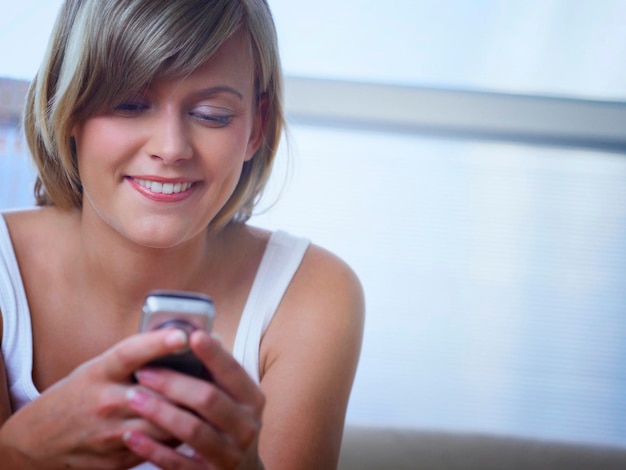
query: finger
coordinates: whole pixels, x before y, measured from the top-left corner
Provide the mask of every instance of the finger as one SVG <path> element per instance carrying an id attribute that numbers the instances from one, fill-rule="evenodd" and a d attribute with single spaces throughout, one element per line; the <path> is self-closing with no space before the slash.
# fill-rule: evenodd
<path id="1" fill-rule="evenodd" d="M 132 429 L 139 430 L 156 440 L 170 444 L 177 442 L 172 437 L 172 435 L 161 428 L 142 418 L 128 405 L 128 386 L 114 384 L 110 387 L 106 387 L 94 400 L 94 411 L 95 415 L 101 418 L 108 419 L 120 418 L 124 421 L 119 421 L 120 436 L 124 429 Z M 148 393 L 156 397 L 157 393 L 146 388 L 144 393 Z"/>
<path id="2" fill-rule="evenodd" d="M 118 381 L 127 379 L 130 375 L 149 361 L 170 353 L 181 351 L 188 347 L 187 334 L 177 329 L 169 329 L 134 335 L 120 342 L 102 354 L 99 358 L 103 372 L 108 378 Z"/>
<path id="3" fill-rule="evenodd" d="M 162 445 L 140 432 L 135 430 L 124 433 L 123 440 L 126 446 L 136 455 L 145 460 L 150 461 L 162 469 L 183 469 L 181 468 L 191 469 L 202 468 L 201 465 L 204 462 L 201 456 L 191 449 L 187 448 L 179 451 Z"/>
<path id="4" fill-rule="evenodd" d="M 155 391 L 169 400 L 195 412 L 199 416 L 203 418 L 219 431 L 225 434 L 241 448 L 247 448 L 255 438 L 260 426 L 260 420 L 247 406 L 241 407 L 214 384 L 188 377 L 168 370 L 143 369 L 137 372 L 137 377 L 140 384 Z"/>
<path id="5" fill-rule="evenodd" d="M 131 407 L 146 419 L 165 429 L 175 437 L 220 466 L 220 468 L 234 468 L 242 460 L 243 452 L 233 446 L 232 442 L 207 423 L 195 415 L 165 400 L 146 393 L 140 386 L 132 389 L 128 396 Z"/>
<path id="6" fill-rule="evenodd" d="M 245 370 L 223 346 L 219 340 L 202 331 L 194 331 L 189 340 L 190 346 L 195 355 L 201 360 L 212 373 L 214 381 L 229 395 L 237 402 L 250 407 L 255 415 L 260 416 L 264 407 L 265 399 L 259 388 Z"/>
<path id="7" fill-rule="evenodd" d="M 131 415 L 126 421 L 124 425 L 125 429 L 140 431 L 152 439 L 170 447 L 177 447 L 181 442 L 172 435 L 173 434 L 162 427 L 144 418 L 134 410 L 132 406 L 129 406 L 129 389 L 127 386 L 125 389 L 123 398 L 127 413 Z M 156 399 L 161 398 L 158 394 L 146 388 L 142 388 L 143 392 L 150 395 Z"/>
<path id="8" fill-rule="evenodd" d="M 142 417 L 137 417 L 126 420 L 122 426 L 118 435 L 122 435 L 130 430 L 140 432 L 147 436 L 151 439 L 171 448 L 174 448 L 182 442 L 175 438 L 168 432 L 164 430 L 160 427 Z"/>

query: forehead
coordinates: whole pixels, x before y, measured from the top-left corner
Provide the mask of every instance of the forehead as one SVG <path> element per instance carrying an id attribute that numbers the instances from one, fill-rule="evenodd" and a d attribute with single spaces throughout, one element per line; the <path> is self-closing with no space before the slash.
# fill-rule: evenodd
<path id="1" fill-rule="evenodd" d="M 211 57 L 197 68 L 190 74 L 184 78 L 183 82 L 205 82 L 209 81 L 213 84 L 224 84 L 235 86 L 240 89 L 242 93 L 246 93 L 251 92 L 254 86 L 254 65 L 248 41 L 244 33 L 238 32 L 223 43 Z"/>

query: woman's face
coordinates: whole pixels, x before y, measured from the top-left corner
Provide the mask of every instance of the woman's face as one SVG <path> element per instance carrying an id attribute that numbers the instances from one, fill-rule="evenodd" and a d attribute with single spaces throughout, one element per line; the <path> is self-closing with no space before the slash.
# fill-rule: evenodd
<path id="1" fill-rule="evenodd" d="M 104 225 L 137 244 L 157 248 L 177 246 L 201 234 L 233 193 L 240 176 L 243 163 L 251 158 L 261 142 L 262 126 L 254 92 L 253 64 L 243 35 L 237 34 L 221 47 L 207 63 L 186 78 L 156 81 L 147 91 L 118 104 L 113 110 L 92 117 L 76 126 L 73 133 L 76 143 L 79 172 L 83 187 L 83 220 Z"/>

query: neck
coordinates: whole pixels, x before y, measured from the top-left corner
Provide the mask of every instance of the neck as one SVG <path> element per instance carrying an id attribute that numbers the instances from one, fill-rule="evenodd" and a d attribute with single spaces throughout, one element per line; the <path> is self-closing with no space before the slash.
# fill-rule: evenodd
<path id="1" fill-rule="evenodd" d="M 141 246 L 125 238 L 100 221 L 94 228 L 84 220 L 81 225 L 80 256 L 77 260 L 78 268 L 76 272 L 83 295 L 109 305 L 113 311 L 121 312 L 137 311 L 149 291 L 155 289 L 165 289 L 205 291 L 210 268 L 217 262 L 220 246 L 220 232 L 203 231 L 193 238 L 178 246 L 170 248 L 154 248 Z"/>

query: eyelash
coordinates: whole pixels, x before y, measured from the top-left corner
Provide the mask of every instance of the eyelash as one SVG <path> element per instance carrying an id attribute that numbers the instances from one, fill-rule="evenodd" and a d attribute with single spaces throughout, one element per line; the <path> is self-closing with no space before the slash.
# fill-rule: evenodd
<path id="1" fill-rule="evenodd" d="M 115 106 L 114 110 L 118 112 L 127 113 L 136 113 L 148 109 L 148 105 L 142 103 L 126 102 Z"/>
<path id="2" fill-rule="evenodd" d="M 193 113 L 193 112 L 189 114 L 195 118 L 208 123 L 214 124 L 218 127 L 223 127 L 227 125 L 232 121 L 233 117 L 232 115 L 224 114 L 215 114 L 215 115 L 200 113 Z"/>
<path id="3" fill-rule="evenodd" d="M 194 118 L 200 120 L 201 122 L 210 124 L 216 127 L 224 127 L 230 124 L 234 116 L 231 114 L 209 114 L 191 111 L 189 115 Z M 114 111 L 127 116 L 133 116 L 138 114 L 150 108 L 149 104 L 142 103 L 130 102 L 125 102 L 118 105 L 114 108 Z"/>

